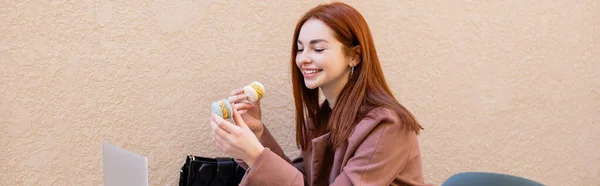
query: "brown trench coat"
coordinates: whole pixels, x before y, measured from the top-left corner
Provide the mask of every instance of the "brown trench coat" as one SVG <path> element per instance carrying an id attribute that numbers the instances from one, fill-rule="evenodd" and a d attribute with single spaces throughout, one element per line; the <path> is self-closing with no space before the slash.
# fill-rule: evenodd
<path id="1" fill-rule="evenodd" d="M 292 185 L 296 186 L 339 185 L 347 186 L 352 185 L 375 185 L 379 186 L 390 185 L 425 185 L 422 170 L 421 154 L 415 132 L 400 122 L 399 116 L 389 109 L 377 108 L 369 112 L 357 125 L 346 143 L 334 150 L 329 145 L 328 140 L 331 133 L 326 133 L 312 140 L 312 147 L 301 152 L 301 157 L 292 161 L 286 156 L 269 131 L 265 130 L 260 140 L 265 148 L 251 169 L 244 162 L 239 162 L 247 171 L 240 185 L 255 186 L 285 186 Z"/>

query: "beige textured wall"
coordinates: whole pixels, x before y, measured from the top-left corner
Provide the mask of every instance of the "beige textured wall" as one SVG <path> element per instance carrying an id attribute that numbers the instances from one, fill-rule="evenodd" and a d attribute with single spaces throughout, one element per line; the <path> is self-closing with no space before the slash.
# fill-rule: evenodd
<path id="1" fill-rule="evenodd" d="M 0 185 L 102 185 L 101 141 L 106 141 L 147 156 L 149 160 L 149 177 L 151 185 L 176 185 L 179 169 L 186 153 L 209 156 L 220 155 L 209 141 L 208 115 L 210 102 L 226 96 L 231 90 L 257 79 L 266 85 L 268 94 L 263 103 L 265 121 L 289 154 L 295 154 L 292 100 L 288 74 L 289 49 L 294 25 L 301 14 L 321 1 L 302 2 L 298 1 L 161 0 L 79 1 L 22 1 L 6 0 L 0 3 Z M 424 162 L 424 172 L 427 182 L 439 185 L 449 176 L 460 171 L 494 171 L 524 176 L 551 185 L 600 185 L 600 4 L 599 0 L 461 1 L 399 1 L 395 0 L 369 1 L 347 1 L 364 14 L 373 32 L 386 75 L 396 95 L 418 118 L 426 129 L 420 139 Z"/>

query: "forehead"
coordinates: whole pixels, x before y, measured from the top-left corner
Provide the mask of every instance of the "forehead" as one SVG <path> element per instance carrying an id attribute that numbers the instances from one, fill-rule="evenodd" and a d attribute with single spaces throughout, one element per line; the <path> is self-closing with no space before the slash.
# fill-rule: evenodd
<path id="1" fill-rule="evenodd" d="M 303 43 L 307 43 L 315 39 L 324 39 L 330 41 L 330 42 L 334 40 L 333 37 L 333 30 L 322 21 L 318 19 L 313 18 L 306 21 L 302 26 L 299 33 L 298 40 L 299 41 Z"/>

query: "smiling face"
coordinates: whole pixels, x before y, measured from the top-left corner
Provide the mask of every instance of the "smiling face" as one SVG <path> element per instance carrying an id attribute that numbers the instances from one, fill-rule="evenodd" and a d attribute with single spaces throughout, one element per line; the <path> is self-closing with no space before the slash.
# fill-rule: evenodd
<path id="1" fill-rule="evenodd" d="M 302 73 L 306 88 L 313 89 L 320 87 L 324 93 L 330 92 L 338 94 L 348 81 L 352 59 L 345 54 L 344 49 L 344 45 L 335 38 L 333 30 L 319 19 L 308 19 L 302 26 L 300 30 L 297 42 L 296 64 Z"/>

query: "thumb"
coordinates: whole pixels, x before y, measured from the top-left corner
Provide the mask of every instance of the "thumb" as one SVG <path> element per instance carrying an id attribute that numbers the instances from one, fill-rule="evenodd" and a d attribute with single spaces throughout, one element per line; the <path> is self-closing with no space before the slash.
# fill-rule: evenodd
<path id="1" fill-rule="evenodd" d="M 232 107 L 233 115 L 234 122 L 240 127 L 244 128 L 248 128 L 248 127 L 240 114 L 235 107 Z"/>

